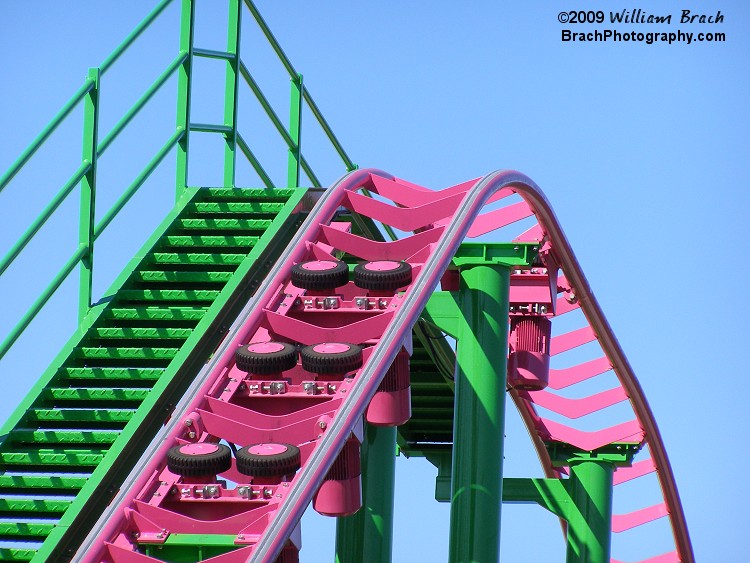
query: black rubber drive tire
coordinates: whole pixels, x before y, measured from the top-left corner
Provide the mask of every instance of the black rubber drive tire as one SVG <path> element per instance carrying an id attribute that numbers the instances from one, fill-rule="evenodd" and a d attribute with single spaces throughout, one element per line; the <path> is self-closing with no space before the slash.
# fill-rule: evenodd
<path id="1" fill-rule="evenodd" d="M 297 351 L 295 346 L 289 343 L 272 341 L 264 343 L 251 343 L 238 348 L 235 353 L 235 358 L 238 369 L 252 374 L 265 375 L 278 373 L 295 367 L 297 363 Z"/>
<path id="2" fill-rule="evenodd" d="M 300 288 L 311 290 L 323 290 L 335 288 L 343 286 L 347 284 L 349 280 L 349 270 L 347 264 L 341 261 L 335 260 L 325 260 L 321 261 L 310 261 L 302 262 L 293 266 L 291 272 L 291 280 L 293 285 Z M 336 264 L 332 269 L 320 270 L 307 269 L 306 265 L 314 264 L 320 262 L 332 262 Z"/>
<path id="3" fill-rule="evenodd" d="M 231 467 L 231 449 L 223 444 L 211 444 L 217 448 L 206 453 L 184 453 L 184 449 L 194 448 L 200 444 L 185 444 L 172 447 L 167 451 L 167 467 L 172 473 L 186 477 L 214 476 L 227 470 Z"/>
<path id="4" fill-rule="evenodd" d="M 343 374 L 360 368 L 363 364 L 362 347 L 354 344 L 344 343 L 320 343 L 301 348 L 301 359 L 303 368 L 310 372 L 320 374 Z M 323 347 L 334 348 L 330 351 L 325 351 L 320 348 Z M 336 348 L 349 347 L 345 350 L 340 350 Z"/>
<path id="5" fill-rule="evenodd" d="M 412 270 L 411 265 L 405 262 L 385 261 L 376 261 L 359 264 L 354 268 L 354 281 L 355 285 L 361 288 L 371 290 L 394 291 L 411 283 L 412 279 Z M 396 265 L 388 268 L 379 270 L 369 269 L 373 265 L 377 266 L 378 264 L 389 265 Z"/>
<path id="6" fill-rule="evenodd" d="M 236 454 L 236 466 L 238 471 L 243 474 L 255 477 L 272 477 L 288 475 L 292 475 L 301 467 L 301 457 L 299 448 L 293 445 L 285 443 L 272 443 L 268 444 L 251 444 L 240 449 Z M 250 449 L 260 449 L 267 447 L 272 450 L 268 454 L 254 453 Z M 283 451 L 272 451 L 287 448 Z"/>

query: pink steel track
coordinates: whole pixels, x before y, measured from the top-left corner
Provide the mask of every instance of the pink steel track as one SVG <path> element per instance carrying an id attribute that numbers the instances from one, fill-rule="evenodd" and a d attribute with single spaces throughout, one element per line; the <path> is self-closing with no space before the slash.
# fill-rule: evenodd
<path id="1" fill-rule="evenodd" d="M 272 561 L 282 552 L 338 455 L 357 428 L 380 383 L 401 350 L 410 351 L 410 332 L 464 239 L 482 237 L 519 221 L 537 219 L 513 240 L 538 243 L 545 264 L 531 272 L 517 272 L 511 279 L 511 305 L 530 277 L 542 278 L 552 290 L 555 317 L 578 318 L 579 327 L 552 337 L 553 366 L 547 390 L 509 390 L 527 426 L 547 476 L 560 477 L 567 468 L 554 468 L 543 442 L 558 441 L 589 451 L 616 442 L 640 444 L 642 452 L 634 465 L 615 472 L 615 508 L 620 486 L 633 480 L 656 477 L 662 494 L 638 509 L 613 516 L 613 531 L 619 534 L 667 517 L 672 531 L 674 549 L 665 553 L 649 554 L 642 562 L 694 562 L 687 528 L 671 469 L 654 418 L 631 368 L 617 342 L 544 195 L 530 179 L 515 171 L 497 171 L 483 178 L 434 192 L 375 170 L 358 170 L 342 178 L 324 194 L 287 250 L 238 319 L 211 362 L 200 373 L 190 395 L 177 408 L 169 424 L 136 469 L 127 486 L 81 548 L 79 560 L 90 562 L 130 562 L 159 561 L 134 551 L 134 533 L 143 543 L 159 544 L 170 533 L 236 533 L 238 550 L 209 559 L 218 563 L 241 561 Z M 258 487 L 232 468 L 221 475 L 238 486 L 224 488 L 217 498 L 166 501 L 185 481 L 166 469 L 166 451 L 174 445 L 195 442 L 217 442 L 220 438 L 239 446 L 260 442 L 296 443 L 302 453 L 302 466 L 291 481 L 266 485 L 272 496 L 265 502 L 249 502 L 237 494 L 239 486 Z M 306 345 L 324 342 L 351 342 L 365 347 L 364 365 L 311 402 L 301 389 L 315 379 L 298 365 L 285 378 L 283 395 L 252 394 L 247 381 L 234 364 L 234 351 L 242 344 L 279 340 Z M 289 283 L 292 265 L 307 260 L 334 260 L 342 251 L 364 261 L 406 261 L 413 267 L 413 281 L 399 292 L 362 294 L 351 282 L 331 295 L 297 289 Z M 340 206 L 406 233 L 399 240 L 383 243 L 356 236 L 334 220 Z M 585 344 L 597 349 L 596 357 L 557 368 L 556 362 Z M 353 304 L 364 297 L 374 304 L 363 309 Z M 577 398 L 565 397 L 565 389 L 580 389 Z M 588 418 L 595 413 L 594 429 Z"/>

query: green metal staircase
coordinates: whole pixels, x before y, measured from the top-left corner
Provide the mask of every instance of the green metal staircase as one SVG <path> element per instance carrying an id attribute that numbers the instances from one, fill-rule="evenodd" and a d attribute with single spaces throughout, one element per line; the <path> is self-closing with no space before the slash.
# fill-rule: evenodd
<path id="1" fill-rule="evenodd" d="M 39 554 L 42 561 L 63 557 L 67 540 L 80 538 L 91 518 L 99 515 L 91 507 L 105 504 L 144 446 L 167 417 L 195 370 L 206 361 L 236 314 L 282 249 L 301 218 L 302 201 L 307 192 L 301 189 L 217 189 L 190 190 L 107 294 L 112 297 L 93 308 L 78 331 L 0 432 L 0 542 L 30 542 L 27 548 L 0 548 L 0 560 L 29 561 Z"/>

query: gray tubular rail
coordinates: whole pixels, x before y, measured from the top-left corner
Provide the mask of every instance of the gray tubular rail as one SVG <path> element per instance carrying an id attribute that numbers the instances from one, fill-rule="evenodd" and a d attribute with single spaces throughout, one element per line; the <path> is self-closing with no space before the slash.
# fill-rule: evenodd
<path id="1" fill-rule="evenodd" d="M 548 201 L 539 188 L 532 183 L 528 185 L 520 184 L 512 187 L 531 207 L 543 229 L 553 243 L 553 252 L 566 276 L 574 288 L 583 312 L 611 363 L 618 378 L 628 395 L 647 436 L 650 451 L 656 465 L 658 478 L 668 507 L 676 545 L 683 563 L 694 563 L 694 556 L 685 518 L 671 466 L 653 414 L 637 379 L 627 359 L 591 289 L 567 239 Z M 552 475 L 552 465 L 544 447 L 537 438 L 537 450 L 548 475 Z M 498 171 L 485 176 L 479 183 L 501 183 L 504 172 Z M 533 429 L 533 424 L 528 416 L 524 416 L 527 426 Z M 520 409 L 523 415 L 528 414 L 524 409 Z"/>

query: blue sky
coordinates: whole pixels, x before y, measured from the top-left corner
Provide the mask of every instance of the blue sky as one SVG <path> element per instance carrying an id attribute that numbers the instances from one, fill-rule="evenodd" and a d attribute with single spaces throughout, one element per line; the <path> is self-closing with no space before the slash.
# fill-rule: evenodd
<path id="1" fill-rule="evenodd" d="M 377 167 L 414 182 L 437 189 L 502 168 L 516 168 L 538 182 L 553 205 L 582 266 L 649 399 L 671 459 L 698 560 L 741 562 L 741 538 L 750 523 L 746 509 L 750 496 L 740 480 L 749 458 L 740 438 L 748 423 L 745 290 L 749 256 L 743 238 L 746 229 L 750 111 L 750 4 L 736 0 L 692 2 L 652 1 L 641 6 L 648 14 L 673 15 L 672 26 L 564 26 L 556 19 L 563 9 L 618 11 L 639 7 L 622 2 L 405 2 L 355 3 L 340 1 L 258 0 L 258 6 L 352 159 L 362 167 Z M 0 4 L 0 131 L 0 169 L 6 169 L 84 80 L 87 68 L 99 64 L 156 2 L 6 0 Z M 395 561 L 441 561 L 447 544 L 448 507 L 430 501 L 434 470 L 419 460 L 399 461 Z M 5 252 L 73 170 L 80 155 L 79 115 L 75 113 L 64 132 L 39 159 L 38 172 L 21 175 L 0 196 L 0 254 Z M 75 328 L 74 279 L 0 365 L 0 418 L 5 419 Z M 0 328 L 3 337 L 33 301 L 43 282 L 73 251 L 78 196 L 74 195 L 51 227 L 69 228 L 70 237 L 51 235 L 51 228 L 0 281 L 5 300 Z M 107 129 L 177 52 L 174 5 L 144 42 L 146 50 L 124 60 L 104 78 L 102 126 Z M 99 296 L 167 210 L 174 192 L 169 162 L 134 201 L 135 211 L 124 217 L 96 252 L 101 272 L 94 285 Z M 565 551 L 556 523 L 536 507 L 511 507 L 504 510 L 503 561 L 563 560 Z M 589 31 L 596 27 L 620 30 L 724 32 L 724 44 L 562 43 L 560 30 Z M 107 210 L 149 150 L 147 142 L 135 137 L 118 140 L 120 155 L 101 162 L 100 209 Z M 247 21 L 243 58 L 284 116 L 288 82 Z M 220 120 L 222 68 L 198 66 L 194 121 Z M 506 475 L 538 474 L 526 437 L 509 412 Z M 268 157 L 275 178 L 283 177 L 284 150 L 249 109 L 243 135 Z M 224 48 L 220 27 L 223 1 L 199 0 L 198 42 L 209 48 Z M 191 184 L 218 183 L 215 141 L 195 139 Z M 342 172 L 307 119 L 302 126 L 310 162 L 321 161 L 319 177 L 327 185 Z M 173 87 L 141 118 L 140 127 L 164 131 L 160 144 L 174 124 Z M 305 524 L 303 561 L 327 560 L 324 535 L 333 525 L 315 517 Z M 712 14 L 720 9 L 726 20 L 717 26 L 678 24 L 682 9 Z M 260 185 L 246 166 L 238 171 L 238 185 Z M 142 222 L 145 236 L 133 238 L 129 222 Z M 538 536 L 521 534 L 541 518 Z"/>

